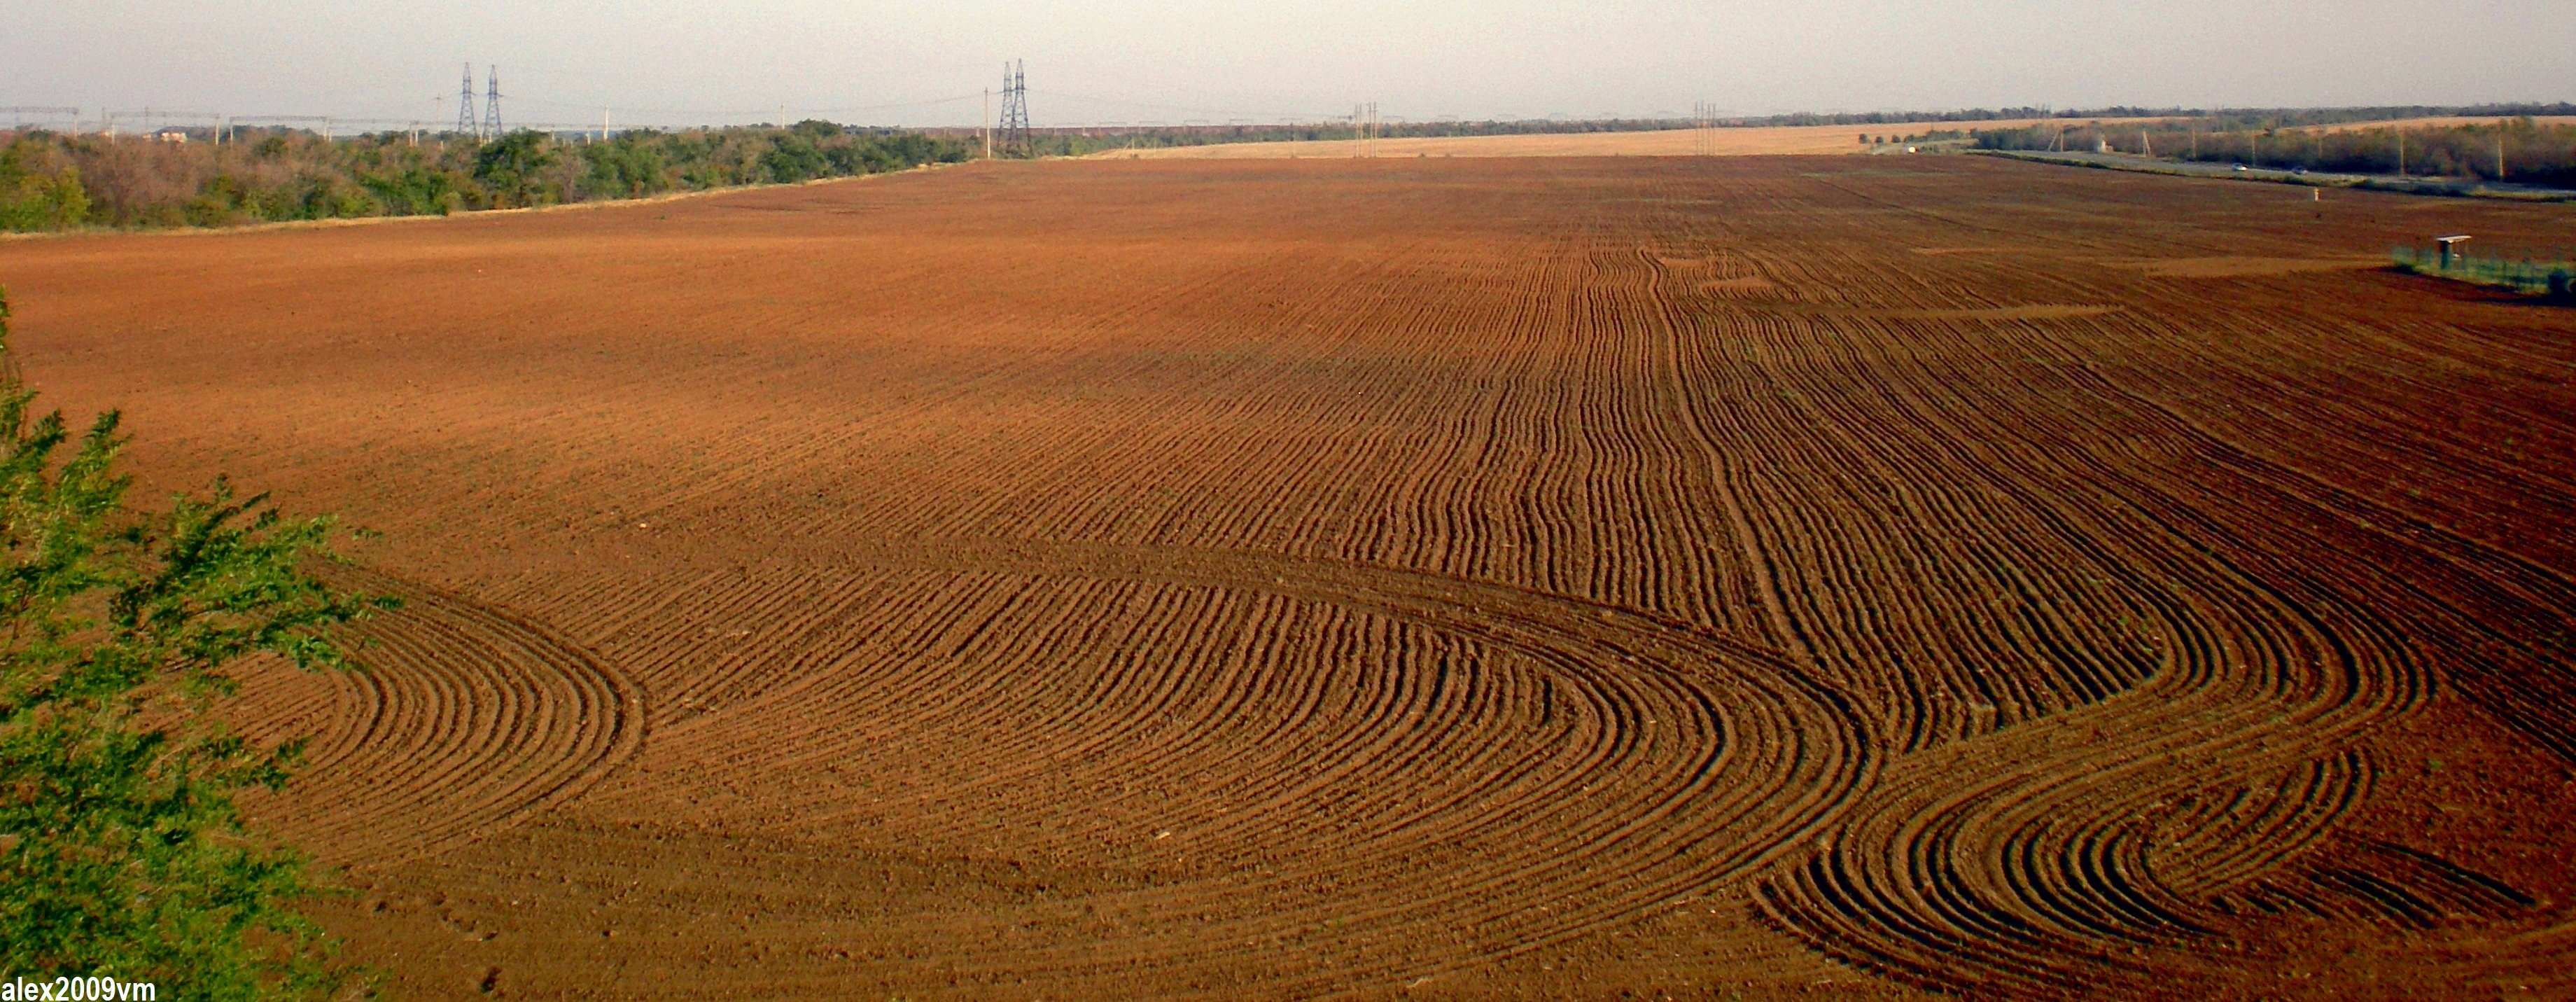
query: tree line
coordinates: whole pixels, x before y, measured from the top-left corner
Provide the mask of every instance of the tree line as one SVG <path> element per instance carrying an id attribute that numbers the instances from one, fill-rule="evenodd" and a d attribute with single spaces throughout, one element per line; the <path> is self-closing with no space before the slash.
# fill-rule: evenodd
<path id="1" fill-rule="evenodd" d="M 453 135 L 418 138 L 395 132 L 335 140 L 297 130 L 244 130 L 225 143 L 177 143 L 42 131 L 0 132 L 0 230 L 33 231 L 82 227 L 216 227 L 264 222 L 417 215 L 538 206 L 885 172 L 969 158 L 968 142 L 915 132 L 855 129 L 821 120 L 791 126 L 623 132 L 598 142 L 524 130 L 487 141 Z"/>
<path id="2" fill-rule="evenodd" d="M 2101 150 L 2190 161 L 2236 163 L 2268 168 L 2514 182 L 2556 187 L 2576 187 L 2576 126 L 2540 123 L 2525 116 L 2484 123 L 2350 128 L 2301 127 L 2241 118 L 2197 119 L 2134 124 L 2092 123 L 1980 131 L 1975 135 L 1978 147 L 2003 150 Z"/>

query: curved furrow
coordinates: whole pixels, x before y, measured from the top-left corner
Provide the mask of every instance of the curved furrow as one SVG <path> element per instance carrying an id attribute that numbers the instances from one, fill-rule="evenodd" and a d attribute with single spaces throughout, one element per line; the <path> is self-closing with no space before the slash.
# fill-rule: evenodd
<path id="1" fill-rule="evenodd" d="M 1563 942 L 1666 901 L 1728 885 L 1811 837 L 1866 778 L 1869 743 L 1847 704 L 1774 655 L 1654 616 L 1509 587 L 1345 563 L 1232 552 L 1017 542 L 942 542 L 851 556 L 847 563 L 992 583 L 1027 608 L 956 616 L 963 637 L 901 639 L 865 666 L 845 662 L 657 736 L 662 757 L 717 756 L 722 769 L 858 776 L 866 785 L 822 785 L 757 810 L 777 831 L 812 835 L 899 819 L 906 837 L 1073 858 L 1108 847 L 1178 868 L 1168 886 L 1109 895 L 1013 922 L 1153 922 L 1183 911 L 1202 913 L 1189 939 L 976 954 L 984 912 L 934 918 L 955 964 L 1107 985 L 1137 967 L 1261 969 L 1311 992 L 1451 970 Z M 681 789 L 658 769 L 656 780 L 621 782 L 601 803 L 640 806 Z M 743 745 L 729 722 L 815 735 L 797 747 Z M 1389 673 L 1353 672 L 1338 651 L 1393 651 Z M 1328 830 L 1334 852 L 1296 854 Z M 1323 657 L 1314 667 L 1249 652 Z M 1191 803 L 1166 808 L 1173 786 L 1194 791 Z"/>
<path id="2" fill-rule="evenodd" d="M 334 567 L 329 573 L 348 587 L 400 597 L 404 605 L 358 625 L 360 673 L 305 676 L 276 670 L 245 680 L 240 730 L 258 741 L 310 738 L 306 761 L 286 793 L 249 802 L 256 815 L 328 862 L 367 868 L 388 867 L 476 840 L 593 787 L 640 750 L 645 728 L 641 688 L 616 668 L 542 626 L 470 599 L 372 571 Z M 282 714 L 262 706 L 275 697 L 295 709 Z"/>
<path id="3" fill-rule="evenodd" d="M 2314 838 L 2259 842 L 2282 831 L 2240 828 L 2237 838 L 2161 845 L 2145 820 L 2206 789 L 2258 785 L 2280 772 L 2340 760 L 2353 737 L 2414 704 L 2428 683 L 2417 653 L 2352 593 L 2259 557 L 2279 547 L 2255 507 L 2273 496 L 2262 470 L 2241 474 L 2255 498 L 2218 505 L 2158 488 L 2104 458 L 2066 425 L 2012 422 L 2053 379 L 2008 385 L 1948 378 L 1931 360 L 2033 351 L 2008 339 L 2092 325 L 2093 319 L 1997 325 L 2005 340 L 1980 344 L 1962 324 L 1804 319 L 1802 332 L 1766 341 L 1780 320 L 1703 302 L 1669 310 L 1674 325 L 1744 333 L 1716 360 L 1683 355 L 1678 364 L 1709 377 L 1683 422 L 1729 465 L 1752 466 L 1736 483 L 1754 549 L 1787 553 L 1809 581 L 1782 581 L 1791 620 L 1823 624 L 1825 666 L 1909 664 L 1896 678 L 1913 692 L 1880 711 L 1890 730 L 1911 737 L 1822 855 L 1765 883 L 1762 909 L 1770 921 L 1829 953 L 1927 986 L 2060 993 L 2152 990 L 2165 950 L 2218 929 L 2210 895 L 2286 864 Z M 1930 599 L 1907 629 L 1942 637 L 1947 659 L 1899 658 L 1902 639 L 1877 647 L 1887 615 L 1915 613 L 1889 596 L 1918 591 Z M 1988 723 L 1940 697 L 1992 676 L 2011 684 Z M 2115 410 L 2078 421 L 2154 425 L 2162 414 Z M 2090 576 L 2125 585 L 2097 600 L 2068 580 Z M 2350 803 L 2295 816 L 2320 834 Z M 1800 437 L 1756 437 L 1751 453 L 1729 436 L 1801 428 Z M 1907 586 L 1855 577 L 1899 565 Z M 1948 596 L 1995 596 L 1986 608 L 1941 605 Z M 1840 594 L 1877 596 L 1867 609 L 1838 608 Z M 1769 479 L 1763 465 L 1798 468 L 1806 480 Z M 1778 383 L 1731 389 L 1767 374 Z M 1726 413 L 1760 405 L 1777 414 Z"/>
<path id="4" fill-rule="evenodd" d="M 2353 623 L 2363 618 L 2344 611 L 2333 624 L 2265 587 L 2245 587 L 2221 599 L 2173 603 L 2162 625 L 2175 642 L 2170 663 L 2145 685 L 2090 706 L 1892 762 L 1823 860 L 1766 884 L 1762 900 L 1769 919 L 1831 953 L 1925 984 L 1955 983 L 1962 966 L 2027 991 L 2151 992 L 2203 925 L 2208 903 L 2168 889 L 2238 882 L 2284 863 L 2304 841 L 2177 843 L 2135 853 L 2133 867 L 2103 862 L 2115 829 L 2141 838 L 2138 820 L 2198 791 L 2241 783 L 2334 750 L 2376 722 L 2411 705 L 2422 689 L 2411 654 Z M 2129 948 L 2143 944 L 2163 946 L 2151 962 Z M 2346 799 L 2314 823 L 2323 827 L 2349 803 Z"/>

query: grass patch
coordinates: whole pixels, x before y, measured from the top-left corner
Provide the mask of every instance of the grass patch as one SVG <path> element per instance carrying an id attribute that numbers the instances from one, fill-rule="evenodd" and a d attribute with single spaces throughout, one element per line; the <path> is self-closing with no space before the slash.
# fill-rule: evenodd
<path id="1" fill-rule="evenodd" d="M 2399 272 L 2430 276 L 2525 294 L 2542 295 L 2561 300 L 2576 298 L 2570 282 L 2576 282 L 2576 264 L 2565 260 L 2522 260 L 2454 254 L 2445 257 L 2439 250 L 2402 246 L 2392 250 L 2392 262 Z"/>

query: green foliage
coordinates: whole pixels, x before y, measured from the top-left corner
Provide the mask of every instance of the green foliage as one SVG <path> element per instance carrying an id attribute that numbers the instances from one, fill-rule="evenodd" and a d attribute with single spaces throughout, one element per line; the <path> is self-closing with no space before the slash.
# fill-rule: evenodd
<path id="1" fill-rule="evenodd" d="M 582 147 L 581 156 L 587 166 L 583 180 L 587 189 L 607 197 L 638 198 L 664 191 L 670 187 L 669 169 L 663 151 L 655 142 L 659 135 L 650 133 L 629 133 L 611 141 Z"/>
<path id="2" fill-rule="evenodd" d="M 67 164 L 49 172 L 30 162 L 45 152 L 44 144 L 30 137 L 16 139 L 0 150 L 0 231 L 31 231 L 54 230 L 77 226 L 86 221 L 91 204 L 76 167 Z"/>
<path id="3" fill-rule="evenodd" d="M 532 199 L 541 191 L 539 186 L 543 172 L 558 161 L 547 135 L 522 129 L 485 145 L 477 155 L 473 176 L 492 191 L 496 207 L 518 207 L 536 204 Z"/>
<path id="4" fill-rule="evenodd" d="M 2563 260 L 2522 260 L 2455 253 L 2446 258 L 2435 248 L 2400 246 L 2392 251 L 2392 266 L 2401 273 L 2427 275 L 2527 294 L 2543 294 L 2555 297 L 2567 297 L 2571 273 L 2576 275 L 2576 263 Z"/>
<path id="5" fill-rule="evenodd" d="M 130 481 L 113 467 L 122 443 L 116 413 L 103 414 L 75 438 L 60 413 L 33 414 L 34 393 L 0 375 L 0 534 L 9 558 L 0 567 L 0 605 L 11 618 L 0 658 L 0 972 L 33 978 L 102 975 L 157 983 L 167 999 L 329 998 L 353 989 L 351 972 L 332 964 L 328 940 L 291 906 L 317 890 L 301 857 L 248 831 L 233 802 L 237 790 L 281 787 L 301 746 L 260 747 L 228 732 L 208 710 L 234 689 L 227 670 L 255 657 L 281 657 L 309 669 L 350 667 L 330 630 L 391 602 L 336 592 L 303 571 L 308 560 L 330 557 L 332 519 L 287 520 L 261 496 L 241 498 L 223 480 L 154 514 L 133 513 L 124 502 Z M 0 292 L 0 352 L 5 352 L 7 305 Z"/>
<path id="6" fill-rule="evenodd" d="M 12 140 L 0 130 L 0 150 L 18 150 L 0 173 L 0 212 L 19 203 L 43 207 L 24 228 L 52 228 L 86 221 L 117 226 L 207 226 L 380 215 L 419 215 L 654 195 L 666 192 L 877 173 L 968 159 L 968 144 L 959 139 L 807 121 L 786 129 L 759 127 L 664 132 L 638 129 L 601 141 L 524 130 L 487 144 L 462 136 L 367 135 L 330 140 L 299 132 L 247 132 L 226 143 L 157 144 L 139 140 L 29 132 Z M 44 198 L 7 201 L 18 188 L 6 178 L 31 178 L 27 191 L 43 190 Z"/>
<path id="7" fill-rule="evenodd" d="M 397 215 L 448 215 L 462 208 L 464 196 L 452 174 L 423 167 L 413 167 L 396 174 L 364 177 L 360 182 Z"/>
<path id="8" fill-rule="evenodd" d="M 820 176 L 830 167 L 820 150 L 808 136 L 792 132 L 774 138 L 769 150 L 761 156 L 762 180 L 772 183 L 796 183 Z"/>

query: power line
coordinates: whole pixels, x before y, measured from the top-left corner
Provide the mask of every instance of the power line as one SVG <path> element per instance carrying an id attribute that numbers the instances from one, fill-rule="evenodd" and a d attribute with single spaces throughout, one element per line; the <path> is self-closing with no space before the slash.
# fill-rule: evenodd
<path id="1" fill-rule="evenodd" d="M 1052 97 L 1080 103 L 1106 105 L 1221 116 L 1232 118 L 1240 117 L 1297 120 L 1314 120 L 1323 117 L 1303 113 L 1291 115 L 1272 110 L 1256 111 L 1238 108 L 1228 109 L 1134 101 L 1083 95 L 1050 89 L 1036 92 Z"/>
<path id="2" fill-rule="evenodd" d="M 71 123 L 71 131 L 78 132 L 82 108 L 76 107 L 12 106 L 0 109 L 11 114 L 13 121 L 13 128 L 23 126 L 25 122 L 25 116 L 29 114 L 43 115 L 43 122 L 51 123 L 58 115 L 67 118 Z"/>

